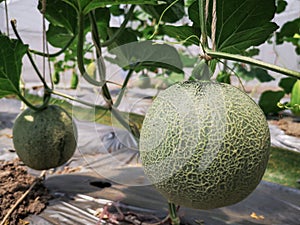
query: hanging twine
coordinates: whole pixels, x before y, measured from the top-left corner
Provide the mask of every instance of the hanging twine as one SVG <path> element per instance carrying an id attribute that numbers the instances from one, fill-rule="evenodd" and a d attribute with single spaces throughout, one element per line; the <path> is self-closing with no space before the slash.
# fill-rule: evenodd
<path id="1" fill-rule="evenodd" d="M 211 32 L 212 34 L 211 33 L 212 46 L 212 50 L 216 51 L 216 34 L 217 18 L 217 12 L 216 14 L 217 8 L 217 0 L 213 0 L 212 18 Z"/>

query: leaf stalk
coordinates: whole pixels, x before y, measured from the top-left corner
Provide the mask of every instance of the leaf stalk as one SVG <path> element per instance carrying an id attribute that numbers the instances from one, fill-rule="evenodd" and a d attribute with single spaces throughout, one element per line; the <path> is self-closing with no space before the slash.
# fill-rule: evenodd
<path id="1" fill-rule="evenodd" d="M 213 58 L 218 58 L 230 60 L 239 62 L 253 65 L 264 68 L 265 69 L 292 77 L 299 79 L 300 79 L 300 72 L 299 72 L 281 67 L 276 65 L 264 62 L 263 61 L 244 56 L 227 53 L 223 52 L 213 51 L 207 48 L 206 47 L 205 51 L 207 55 Z"/>

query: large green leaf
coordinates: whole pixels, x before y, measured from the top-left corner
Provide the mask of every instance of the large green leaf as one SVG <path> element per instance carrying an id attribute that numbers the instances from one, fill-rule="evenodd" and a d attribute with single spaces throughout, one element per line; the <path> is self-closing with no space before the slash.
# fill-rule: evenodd
<path id="1" fill-rule="evenodd" d="M 119 46 L 125 45 L 132 42 L 136 42 L 137 41 L 137 37 L 138 33 L 135 32 L 135 31 L 128 27 L 122 31 L 122 35 L 120 35 L 115 39 L 113 43 L 108 46 L 109 51 L 110 50 Z M 118 30 L 120 28 L 113 27 L 111 27 L 107 29 L 108 34 L 109 38 L 112 38 Z"/>
<path id="2" fill-rule="evenodd" d="M 219 0 L 217 4 L 217 16 L 216 39 L 216 45 L 218 50 L 231 53 L 240 53 L 248 48 L 252 46 L 257 46 L 265 42 L 269 37 L 278 27 L 274 22 L 270 22 L 274 17 L 276 9 L 275 0 L 263 0 L 265 1 L 257 0 Z"/>
<path id="3" fill-rule="evenodd" d="M 135 4 L 139 5 L 146 4 L 158 4 L 158 1 L 156 0 L 111 0 L 106 0 L 102 1 L 96 0 L 80 0 L 82 1 L 74 0 L 62 0 L 70 5 L 75 9 L 84 14 L 86 14 L 95 9 L 104 7 L 108 5 L 112 5 L 129 4 Z"/>
<path id="4" fill-rule="evenodd" d="M 145 68 L 162 68 L 170 70 L 178 73 L 182 73 L 182 63 L 178 54 L 175 48 L 171 46 L 164 44 L 156 44 L 150 41 L 144 41 L 140 42 L 132 42 L 115 48 L 110 51 L 110 53 L 115 55 L 115 58 L 105 58 L 109 61 L 118 65 L 124 69 L 129 69 L 129 68 L 133 69 L 137 71 L 141 70 Z"/>
<path id="5" fill-rule="evenodd" d="M 77 23 L 77 14 L 75 10 L 72 7 L 61 0 L 47 0 L 46 5 L 45 17 L 53 26 L 57 26 L 61 27 L 65 29 L 70 33 L 76 33 Z M 38 9 L 41 9 L 41 0 L 39 2 Z"/>
<path id="6" fill-rule="evenodd" d="M 62 27 L 58 26 L 54 26 L 54 25 L 50 23 L 47 32 L 47 41 L 53 46 L 58 48 L 62 48 L 66 46 L 69 41 L 74 37 L 74 34 L 69 32 L 68 30 Z"/>
<path id="7" fill-rule="evenodd" d="M 72 39 L 76 36 L 77 32 L 77 13 L 74 8 L 69 5 L 61 0 L 47 0 L 46 5 L 45 17 L 50 22 L 49 27 L 47 31 L 47 39 L 50 44 L 55 47 L 62 48 Z M 38 9 L 42 9 L 41 0 L 39 2 Z"/>
<path id="8" fill-rule="evenodd" d="M 217 50 L 235 54 L 242 54 L 244 50 L 252 46 L 257 46 L 265 42 L 269 37 L 278 27 L 274 22 L 270 22 L 274 16 L 276 9 L 275 0 L 218 0 L 217 3 L 217 14 L 216 37 L 216 46 Z M 189 8 L 189 17 L 193 22 L 195 27 L 200 27 L 200 23 L 198 7 L 198 1 L 195 1 Z M 212 17 L 210 13 L 207 26 L 209 36 L 211 32 L 211 25 Z M 211 3 L 210 12 L 212 11 L 212 0 Z"/>
<path id="9" fill-rule="evenodd" d="M 14 94 L 19 94 L 19 87 L 20 77 L 22 65 L 22 59 L 28 48 L 28 45 L 23 45 L 20 41 L 16 40 L 10 39 L 6 36 L 2 35 L 0 31 L 0 98 L 1 98 L 7 95 Z"/>
<path id="10" fill-rule="evenodd" d="M 97 8 L 95 11 L 95 16 L 98 29 L 98 30 L 101 40 L 105 41 L 108 37 L 108 33 L 107 29 L 109 28 L 110 18 L 111 18 L 110 13 L 110 9 L 105 7 L 103 8 Z"/>
<path id="11" fill-rule="evenodd" d="M 50 23 L 49 27 L 47 31 L 47 39 L 51 45 L 55 47 L 62 48 L 66 46 L 66 44 L 70 42 L 76 36 L 78 31 L 77 29 L 78 23 L 76 10 L 66 3 L 60 0 L 47 1 L 46 15 L 45 13 L 47 19 Z M 110 12 L 108 8 L 104 7 L 102 8 L 97 8 L 95 11 L 95 15 L 97 23 L 99 33 L 102 40 L 107 40 L 107 29 L 109 25 L 110 17 Z M 89 16 L 85 16 L 84 20 L 85 32 L 90 31 L 90 23 L 88 17 Z M 41 2 L 38 7 L 40 10 L 41 6 Z"/>

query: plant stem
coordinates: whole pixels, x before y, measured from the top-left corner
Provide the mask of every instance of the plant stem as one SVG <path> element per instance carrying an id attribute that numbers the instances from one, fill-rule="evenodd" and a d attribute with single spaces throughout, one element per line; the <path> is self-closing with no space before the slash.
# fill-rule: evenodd
<path id="1" fill-rule="evenodd" d="M 8 11 L 7 0 L 4 0 L 5 8 L 5 12 L 6 22 L 7 36 L 11 35 L 9 33 L 9 20 Z"/>
<path id="2" fill-rule="evenodd" d="M 84 42 L 84 16 L 83 14 L 79 12 L 78 17 L 78 32 L 77 51 L 77 62 L 80 73 L 87 82 L 95 86 L 99 86 L 98 87 L 103 85 L 103 82 L 99 82 L 91 77 L 87 74 L 84 65 L 84 54 L 83 50 Z"/>
<path id="3" fill-rule="evenodd" d="M 20 99 L 21 101 L 25 103 L 28 107 L 36 111 L 37 111 L 41 108 L 39 107 L 37 107 L 33 105 L 28 101 L 27 100 L 21 93 L 17 93 L 17 95 Z"/>
<path id="4" fill-rule="evenodd" d="M 112 106 L 112 108 L 110 110 L 113 116 L 120 122 L 122 126 L 130 132 L 134 137 L 138 144 L 139 141 L 140 135 L 140 134 L 138 129 L 135 124 L 130 121 L 130 119 L 128 119 L 128 121 L 125 120 L 119 111 L 119 110 Z"/>
<path id="5" fill-rule="evenodd" d="M 120 92 L 116 101 L 114 105 L 116 107 L 118 107 L 122 99 L 126 89 L 128 83 L 130 79 L 132 74 L 133 74 L 134 70 L 132 69 L 131 68 L 128 72 L 128 73 L 125 79 Z"/>
<path id="6" fill-rule="evenodd" d="M 37 55 L 45 57 L 49 57 L 50 58 L 59 56 L 61 54 L 72 44 L 76 37 L 76 35 L 74 35 L 69 41 L 62 49 L 55 53 L 51 53 L 51 54 L 40 52 L 36 50 L 29 49 L 30 52 Z"/>
<path id="7" fill-rule="evenodd" d="M 42 105 L 38 107 L 31 104 L 21 93 L 17 93 L 18 97 L 30 108 L 37 111 L 44 109 L 48 105 L 50 98 L 50 93 L 47 91 L 50 90 L 50 89 L 35 63 L 29 51 L 27 49 L 26 53 L 33 67 L 39 78 L 43 84 L 45 92 L 44 95 L 44 100 Z M 16 20 L 11 20 L 11 24 L 14 32 L 18 40 L 23 44 L 24 44 L 17 30 L 16 25 Z"/>
<path id="8" fill-rule="evenodd" d="M 77 58 L 78 68 L 81 74 L 82 75 L 86 74 L 86 72 L 84 66 L 83 52 L 84 38 L 84 15 L 81 13 L 79 13 L 78 18 L 78 34 L 77 51 Z"/>
<path id="9" fill-rule="evenodd" d="M 49 89 L 49 88 L 45 80 L 40 72 L 39 72 L 38 68 L 35 63 L 29 51 L 27 49 L 26 53 L 33 67 L 39 78 L 43 84 L 43 85 L 45 89 Z M 24 44 L 24 43 L 21 38 L 17 30 L 16 25 L 16 20 L 11 20 L 11 24 L 14 32 L 18 40 L 23 44 Z"/>
<path id="10" fill-rule="evenodd" d="M 130 7 L 128 12 L 125 17 L 124 20 L 118 29 L 112 36 L 109 40 L 105 41 L 101 44 L 104 47 L 106 47 L 112 44 L 122 33 L 125 29 L 127 24 L 132 16 L 133 14 L 133 10 L 134 12 L 135 5 L 131 5 L 131 7 Z"/>
<path id="11" fill-rule="evenodd" d="M 105 81 L 106 79 L 106 70 L 104 61 L 102 56 L 101 45 L 99 37 L 99 34 L 95 17 L 92 10 L 92 12 L 89 13 L 89 16 L 92 27 L 92 36 L 93 42 L 95 46 L 96 50 L 96 55 L 98 72 L 100 77 L 100 81 L 103 82 L 102 89 L 103 95 L 108 105 L 112 105 L 113 103 L 112 98 L 109 91 L 108 87 Z"/>
<path id="12" fill-rule="evenodd" d="M 78 67 L 80 72 L 87 81 L 93 85 L 98 86 L 102 86 L 103 95 L 105 100 L 108 104 L 108 110 L 110 110 L 113 116 L 119 121 L 121 125 L 129 131 L 136 138 L 137 142 L 139 138 L 139 131 L 135 124 L 129 120 L 125 120 L 119 111 L 113 105 L 112 97 L 111 96 L 105 80 L 105 71 L 104 64 L 101 51 L 101 44 L 99 40 L 99 35 L 96 22 L 94 16 L 92 12 L 89 14 L 90 20 L 92 27 L 92 38 L 96 49 L 97 57 L 98 68 L 100 73 L 100 78 L 104 79 L 99 82 L 91 78 L 86 72 L 84 67 L 83 56 L 84 32 L 84 15 L 79 12 L 78 19 L 78 25 L 79 29 L 78 36 L 77 53 L 77 57 Z"/>
<path id="13" fill-rule="evenodd" d="M 208 48 L 207 34 L 206 23 L 206 1 L 209 1 L 207 0 L 199 0 L 199 15 L 200 19 L 201 35 L 202 39 L 200 39 L 202 44 L 204 48 Z"/>
<path id="14" fill-rule="evenodd" d="M 66 94 L 58 92 L 58 91 L 53 90 L 49 89 L 48 91 L 53 94 L 68 99 L 72 101 L 77 102 L 84 105 L 95 108 L 103 109 L 104 110 L 108 110 L 108 108 L 104 106 L 96 105 L 92 104 L 82 100 L 78 99 Z"/>
<path id="15" fill-rule="evenodd" d="M 171 224 L 174 225 L 179 225 L 180 223 L 180 219 L 177 214 L 177 212 L 176 205 L 174 203 L 170 202 L 168 202 L 169 212 L 169 216 L 171 220 Z"/>
<path id="16" fill-rule="evenodd" d="M 231 60 L 248 64 L 254 65 L 260 67 L 282 74 L 287 75 L 291 77 L 296 77 L 294 78 L 300 79 L 300 72 L 295 71 L 278 66 L 268 63 L 255 59 L 249 57 L 238 55 L 227 53 L 215 51 L 210 50 L 206 48 L 205 50 L 206 54 L 214 58 L 220 58 L 224 59 Z"/>

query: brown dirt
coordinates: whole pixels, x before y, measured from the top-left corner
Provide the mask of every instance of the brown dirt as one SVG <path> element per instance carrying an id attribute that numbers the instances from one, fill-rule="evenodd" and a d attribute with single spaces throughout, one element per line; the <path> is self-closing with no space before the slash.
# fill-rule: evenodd
<path id="1" fill-rule="evenodd" d="M 289 117 L 285 117 L 277 121 L 272 121 L 273 124 L 275 124 L 281 129 L 285 132 L 285 134 L 297 137 L 300 137 L 300 122 L 295 121 L 293 118 Z"/>
<path id="2" fill-rule="evenodd" d="M 31 185 L 37 178 L 27 173 L 27 168 L 21 164 L 21 162 L 17 159 L 13 161 L 0 161 L 0 222 L 2 220 L 10 209 L 21 196 L 28 190 Z M 51 199 L 51 195 L 49 194 L 47 189 L 43 185 L 42 181 L 38 181 L 34 187 L 22 202 L 18 206 L 14 211 L 4 225 L 13 224 L 27 224 L 23 219 L 30 214 L 37 214 L 41 212 L 47 205 L 48 200 Z"/>

